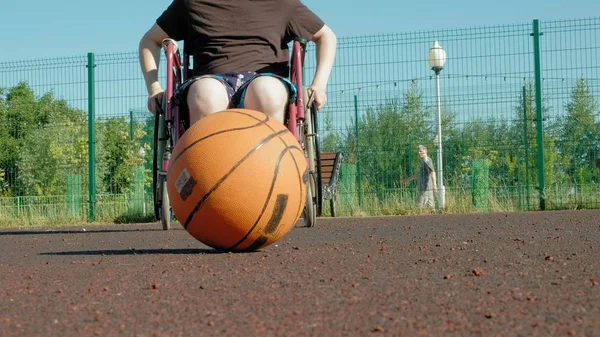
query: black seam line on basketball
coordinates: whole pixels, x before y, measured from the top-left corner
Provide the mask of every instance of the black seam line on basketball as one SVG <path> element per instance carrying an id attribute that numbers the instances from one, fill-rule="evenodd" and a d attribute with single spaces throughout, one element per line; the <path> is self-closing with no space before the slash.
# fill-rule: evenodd
<path id="1" fill-rule="evenodd" d="M 279 168 L 281 161 L 283 157 L 290 149 L 286 147 L 279 155 L 279 157 L 275 166 L 273 177 L 269 191 L 262 209 L 259 215 L 256 220 L 252 226 L 244 236 L 243 238 L 239 240 L 236 244 L 228 249 L 233 249 L 245 241 L 253 231 L 264 214 L 269 202 L 274 189 L 275 184 L 279 172 Z"/>
<path id="2" fill-rule="evenodd" d="M 289 194 L 278 194 L 275 203 L 271 216 L 264 230 L 265 234 L 272 234 L 276 231 L 280 224 L 286 209 L 289 198 Z"/>
<path id="3" fill-rule="evenodd" d="M 259 119 L 256 117 L 248 113 L 246 113 L 242 111 L 230 111 L 233 112 L 238 113 L 249 117 L 262 122 L 262 124 L 263 124 L 273 132 L 277 132 L 275 131 L 277 130 L 267 123 L 268 120 L 269 122 L 270 117 L 266 115 L 264 116 L 268 117 L 264 120 Z M 288 145 L 284 140 L 282 136 L 278 137 L 282 142 L 284 145 L 288 146 Z"/>
<path id="4" fill-rule="evenodd" d="M 266 118 L 265 120 L 258 119 L 258 118 L 250 114 L 246 113 L 242 111 L 234 111 L 237 113 L 245 115 L 254 119 L 258 121 L 260 121 L 273 132 L 277 131 L 273 128 L 273 127 L 266 123 L 270 120 L 270 117 L 269 116 L 265 114 Z"/>
<path id="5" fill-rule="evenodd" d="M 251 251 L 256 250 L 262 247 L 268 240 L 267 236 L 261 235 L 248 247 L 243 250 L 246 251 Z M 292 151 L 285 151 L 288 150 L 294 150 L 294 149 L 299 151 L 302 158 L 305 158 L 302 150 L 297 146 L 289 146 L 283 151 L 284 155 L 287 153 L 292 154 Z M 295 167 L 299 177 L 299 185 L 300 193 L 302 193 L 302 178 L 300 175 L 300 169 L 296 160 L 293 160 Z M 296 214 L 296 219 L 298 219 L 304 207 L 300 198 L 300 200 Z M 259 219 L 260 221 L 260 216 Z"/>
<path id="6" fill-rule="evenodd" d="M 244 130 L 250 129 L 261 125 L 265 125 L 268 120 L 268 117 L 264 120 L 259 120 L 255 118 L 259 123 L 254 124 L 250 126 L 228 129 L 219 131 L 201 138 L 193 142 L 189 145 L 184 148 L 176 157 L 171 160 L 171 165 L 174 165 L 178 158 L 190 148 L 202 141 L 203 141 L 214 136 L 229 132 Z M 249 116 L 253 118 L 255 117 L 253 116 Z"/>
<path id="7" fill-rule="evenodd" d="M 262 235 L 254 241 L 248 248 L 244 249 L 244 251 L 253 251 L 257 250 L 263 246 L 268 240 L 268 238 L 266 236 Z"/>
<path id="8" fill-rule="evenodd" d="M 189 215 L 184 224 L 184 227 L 186 230 L 193 217 L 204 204 L 208 198 L 234 171 L 249 157 L 255 152 L 259 150 L 263 145 L 267 143 L 272 139 L 278 136 L 279 133 L 285 132 L 288 130 L 282 130 L 278 133 L 272 134 L 264 139 L 256 146 L 251 150 L 243 157 L 224 175 L 217 182 L 201 199 Z"/>
<path id="9" fill-rule="evenodd" d="M 267 114 L 265 120 L 261 120 L 254 116 L 250 114 L 246 113 L 242 111 L 231 111 L 234 112 L 245 115 L 254 119 L 258 121 L 261 121 L 264 125 L 265 126 L 273 132 L 274 132 L 278 131 L 266 122 L 270 120 L 270 118 Z M 279 139 L 282 139 L 280 136 Z M 288 145 L 284 143 L 286 142 L 283 143 L 286 145 Z"/>

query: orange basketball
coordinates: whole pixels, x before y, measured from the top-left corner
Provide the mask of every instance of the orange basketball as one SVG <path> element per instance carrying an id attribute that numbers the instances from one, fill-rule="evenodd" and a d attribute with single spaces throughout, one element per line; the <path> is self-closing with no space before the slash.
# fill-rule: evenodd
<path id="1" fill-rule="evenodd" d="M 249 251 L 265 247 L 282 238 L 292 229 L 302 213 L 306 200 L 307 162 L 298 142 L 285 126 L 260 112 L 246 109 L 230 109 L 207 116 L 190 127 L 178 141 L 173 151 L 167 175 L 167 189 L 174 213 L 177 219 L 190 234 L 203 243 L 219 250 L 232 251 Z"/>

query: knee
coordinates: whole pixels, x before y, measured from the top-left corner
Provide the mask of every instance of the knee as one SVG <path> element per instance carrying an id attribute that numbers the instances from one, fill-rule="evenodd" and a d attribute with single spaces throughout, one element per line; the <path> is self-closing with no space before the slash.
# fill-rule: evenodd
<path id="1" fill-rule="evenodd" d="M 215 79 L 211 78 L 206 78 L 195 81 L 191 84 L 186 97 L 186 101 L 190 114 L 191 123 L 192 123 L 206 116 L 215 112 L 227 109 L 229 105 L 229 99 L 225 88 L 222 83 Z"/>
<path id="2" fill-rule="evenodd" d="M 271 116 L 281 118 L 287 104 L 289 96 L 287 89 L 283 83 L 277 78 L 265 76 L 261 76 L 252 81 L 248 87 L 244 101 L 244 107 L 260 111 Z"/>

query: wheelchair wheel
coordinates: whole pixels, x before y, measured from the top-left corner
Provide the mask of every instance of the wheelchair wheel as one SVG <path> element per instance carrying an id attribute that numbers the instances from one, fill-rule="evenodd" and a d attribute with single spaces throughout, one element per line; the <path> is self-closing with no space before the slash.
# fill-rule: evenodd
<path id="1" fill-rule="evenodd" d="M 173 216 L 169 198 L 167 191 L 167 187 L 166 176 L 161 177 L 161 191 L 162 195 L 161 206 L 161 222 L 163 230 L 170 230 Z"/>
<path id="2" fill-rule="evenodd" d="M 316 188 L 316 184 L 315 184 L 313 175 L 309 175 L 309 179 L 307 189 L 307 195 L 306 204 L 303 215 L 305 223 L 307 227 L 314 227 L 316 223 L 317 213 L 316 204 L 314 196 L 314 192 Z"/>
<path id="3" fill-rule="evenodd" d="M 158 115 L 154 115 L 154 125 L 153 148 L 152 185 L 154 212 L 155 219 L 160 220 L 161 206 L 159 195 L 159 180 L 160 168 L 159 166 L 161 162 L 162 154 L 159 148 L 159 140 L 158 142 L 159 134 L 159 126 L 160 124 Z"/>
<path id="4" fill-rule="evenodd" d="M 308 169 L 309 175 L 308 180 L 306 204 L 304 217 L 307 227 L 314 227 L 316 223 L 316 219 L 319 213 L 318 205 L 319 205 L 320 192 L 318 183 L 320 176 L 319 172 L 320 162 L 317 145 L 317 135 L 314 129 L 313 117 L 317 117 L 314 114 L 315 110 L 311 108 L 306 110 L 304 128 L 302 135 L 308 162 Z"/>
<path id="5" fill-rule="evenodd" d="M 315 175 L 315 179 L 316 193 L 313 195 L 316 197 L 317 211 L 317 215 L 318 217 L 322 216 L 323 206 L 323 192 L 324 188 L 323 184 L 322 175 L 321 154 L 318 136 L 318 123 L 316 106 L 313 102 L 309 110 L 310 122 L 312 125 L 311 133 L 314 134 L 313 139 L 316 174 Z"/>
<path id="6" fill-rule="evenodd" d="M 164 230 L 168 230 L 170 229 L 173 216 L 167 191 L 166 178 L 166 172 L 164 169 L 164 161 L 169 158 L 167 143 L 169 139 L 166 134 L 164 115 L 163 113 L 155 113 L 154 134 L 154 145 L 153 168 L 153 188 L 154 206 L 155 218 L 160 221 Z"/>

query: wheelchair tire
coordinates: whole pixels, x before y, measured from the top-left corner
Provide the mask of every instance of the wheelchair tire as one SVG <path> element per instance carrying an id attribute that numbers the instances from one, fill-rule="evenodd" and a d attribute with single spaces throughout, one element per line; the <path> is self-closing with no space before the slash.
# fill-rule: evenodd
<path id="1" fill-rule="evenodd" d="M 308 113 L 310 120 L 306 120 L 311 123 L 309 131 L 312 135 L 312 144 L 314 148 L 315 174 L 315 183 L 316 187 L 314 195 L 316 201 L 317 217 L 322 216 L 323 206 L 323 184 L 322 175 L 321 156 L 319 140 L 318 133 L 318 125 L 317 110 L 314 102 L 309 108 Z"/>
<path id="2" fill-rule="evenodd" d="M 159 186 L 160 163 L 162 157 L 162 153 L 159 153 L 159 133 L 159 117 L 157 113 L 154 118 L 154 130 L 153 159 L 152 182 L 153 201 L 154 207 L 154 215 L 156 220 L 161 220 L 161 206 Z"/>
<path id="3" fill-rule="evenodd" d="M 307 194 L 305 210 L 305 220 L 307 227 L 314 227 L 316 224 L 316 220 L 319 213 L 319 199 L 320 197 L 318 181 L 320 177 L 320 166 L 318 163 L 320 159 L 317 152 L 318 149 L 316 145 L 317 140 L 314 131 L 314 126 L 312 119 L 314 111 L 307 109 L 305 116 L 305 120 L 304 129 L 301 133 L 304 138 L 303 141 L 305 148 L 308 165 L 309 179 L 307 185 Z"/>
<path id="4" fill-rule="evenodd" d="M 316 225 L 317 215 L 317 205 L 314 199 L 314 192 L 316 188 L 315 180 L 313 175 L 309 175 L 309 180 L 307 188 L 307 199 L 305 208 L 303 216 L 307 227 L 313 227 Z"/>
<path id="5" fill-rule="evenodd" d="M 166 134 L 165 123 L 164 106 L 162 111 L 155 114 L 154 133 L 153 179 L 153 189 L 154 205 L 155 219 L 161 222 L 162 228 L 165 230 L 169 230 L 174 217 L 172 211 L 166 185 L 166 172 L 163 171 L 163 163 L 167 150 L 167 143 L 169 139 Z"/>
<path id="6" fill-rule="evenodd" d="M 161 188 L 160 186 L 161 194 L 161 223 L 164 230 L 170 230 L 173 216 L 169 197 L 167 191 L 167 184 L 166 177 L 162 175 L 161 180 Z"/>

